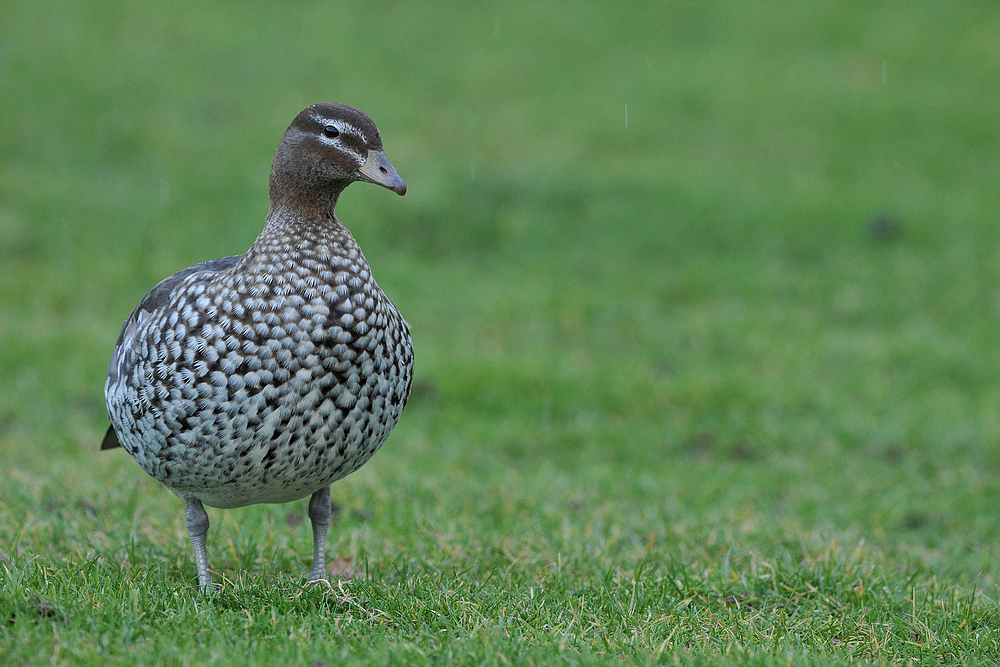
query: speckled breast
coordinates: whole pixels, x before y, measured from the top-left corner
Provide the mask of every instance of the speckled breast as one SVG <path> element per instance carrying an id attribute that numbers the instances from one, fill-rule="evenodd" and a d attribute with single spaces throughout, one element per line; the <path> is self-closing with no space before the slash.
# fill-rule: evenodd
<path id="1" fill-rule="evenodd" d="M 413 365 L 412 343 L 406 323 L 372 278 L 366 261 L 351 235 L 340 225 L 335 234 L 321 228 L 294 239 L 265 231 L 251 250 L 225 271 L 187 275 L 172 291 L 161 307 L 138 318 L 116 351 L 117 381 L 110 372 L 107 393 L 112 420 L 124 447 L 147 472 L 182 497 L 196 497 L 206 504 L 224 508 L 264 502 L 284 502 L 301 498 L 359 468 L 380 448 L 397 422 L 409 394 Z"/>

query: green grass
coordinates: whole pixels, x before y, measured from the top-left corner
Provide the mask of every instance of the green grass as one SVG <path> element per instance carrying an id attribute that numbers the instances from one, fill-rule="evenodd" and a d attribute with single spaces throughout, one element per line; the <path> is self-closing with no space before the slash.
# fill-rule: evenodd
<path id="1" fill-rule="evenodd" d="M 363 9 L 312 2 L 269 4 L 64 2 L 5 3 L 0 38 L 0 664 L 689 664 L 998 663 L 1000 652 L 1000 255 L 996 91 L 1000 80 L 1000 10 L 992 3 L 621 3 L 377 3 Z M 370 464 L 332 489 L 339 511 L 329 543 L 357 577 L 303 588 L 312 553 L 305 503 L 210 512 L 209 553 L 224 588 L 210 597 L 199 595 L 179 501 L 122 453 L 96 451 L 104 430 L 103 379 L 111 347 L 126 313 L 159 278 L 197 261 L 244 251 L 259 231 L 266 208 L 266 177 L 279 135 L 300 108 L 322 99 L 354 103 L 378 121 L 390 158 L 411 187 L 404 200 L 371 186 L 353 185 L 337 210 L 364 247 L 380 282 L 413 326 L 417 358 L 415 393 L 393 438 Z"/>

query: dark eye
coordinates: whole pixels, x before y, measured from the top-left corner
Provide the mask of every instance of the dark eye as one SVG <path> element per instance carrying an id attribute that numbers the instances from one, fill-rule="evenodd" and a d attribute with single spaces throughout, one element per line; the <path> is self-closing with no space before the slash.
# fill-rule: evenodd
<path id="1" fill-rule="evenodd" d="M 336 127 L 332 125 L 328 125 L 322 130 L 325 137 L 332 138 L 336 138 L 340 133 Z"/>

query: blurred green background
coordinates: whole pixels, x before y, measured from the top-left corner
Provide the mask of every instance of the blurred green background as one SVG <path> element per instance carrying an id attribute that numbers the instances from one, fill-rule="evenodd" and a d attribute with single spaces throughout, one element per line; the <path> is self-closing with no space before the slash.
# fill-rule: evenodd
<path id="1" fill-rule="evenodd" d="M 380 127 L 388 155 L 410 187 L 405 199 L 362 184 L 348 189 L 337 210 L 366 252 L 380 283 L 412 325 L 417 357 L 415 393 L 393 437 L 370 465 L 334 488 L 334 498 L 372 515 L 371 535 L 403 540 L 411 524 L 387 517 L 422 515 L 421 530 L 451 534 L 456 522 L 475 540 L 523 539 L 545 558 L 558 550 L 537 536 L 567 535 L 562 551 L 624 541 L 626 554 L 655 546 L 662 558 L 711 563 L 858 545 L 886 573 L 916 567 L 959 587 L 996 597 L 1000 538 L 1000 244 L 998 238 L 1000 7 L 991 2 L 826 2 L 430 3 L 40 2 L 6 2 L 0 12 L 0 471 L 0 547 L 57 564 L 119 548 L 143 511 L 172 528 L 163 548 L 187 577 L 179 503 L 122 454 L 96 452 L 104 430 L 103 381 L 110 350 L 128 311 L 160 278 L 198 261 L 245 251 L 263 225 L 270 163 L 279 137 L 297 111 L 317 101 L 347 102 L 368 112 Z M 100 509 L 75 532 L 65 529 L 93 505 Z M 406 557 L 448 560 L 414 546 Z M 371 544 L 372 560 L 402 558 Z"/>

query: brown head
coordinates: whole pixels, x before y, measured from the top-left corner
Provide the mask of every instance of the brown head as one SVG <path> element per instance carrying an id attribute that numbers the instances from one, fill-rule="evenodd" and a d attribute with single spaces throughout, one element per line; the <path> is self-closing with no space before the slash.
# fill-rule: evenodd
<path id="1" fill-rule="evenodd" d="M 364 113 L 347 105 L 332 103 L 322 103 L 308 107 L 298 114 L 284 134 L 278 146 L 270 177 L 271 204 L 286 204 L 332 210 L 341 191 L 353 181 L 365 181 L 381 185 L 401 195 L 406 193 L 406 185 L 384 154 L 380 134 L 374 122 Z"/>

